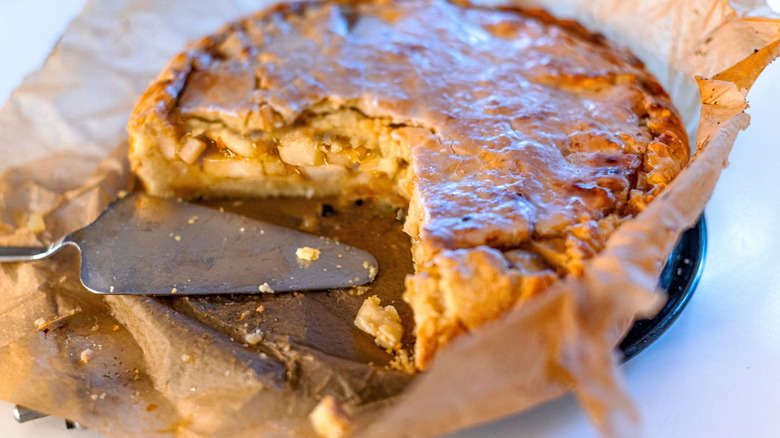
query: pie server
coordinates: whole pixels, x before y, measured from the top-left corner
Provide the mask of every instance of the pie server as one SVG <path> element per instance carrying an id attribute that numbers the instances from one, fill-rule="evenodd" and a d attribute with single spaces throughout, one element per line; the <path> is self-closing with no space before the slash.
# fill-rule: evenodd
<path id="1" fill-rule="evenodd" d="M 14 262 L 38 260 L 53 254 L 66 246 L 76 246 L 81 252 L 81 282 L 92 292 L 102 294 L 151 294 L 155 295 L 276 292 L 299 290 L 320 290 L 361 285 L 371 282 L 377 274 L 377 262 L 369 253 L 333 240 L 254 220 L 238 215 L 188 203 L 154 197 L 139 193 L 132 193 L 115 201 L 91 224 L 45 247 L 0 247 L 0 262 Z M 316 253 L 302 248 L 310 248 L 319 251 L 318 257 L 306 256 L 305 252 Z"/>

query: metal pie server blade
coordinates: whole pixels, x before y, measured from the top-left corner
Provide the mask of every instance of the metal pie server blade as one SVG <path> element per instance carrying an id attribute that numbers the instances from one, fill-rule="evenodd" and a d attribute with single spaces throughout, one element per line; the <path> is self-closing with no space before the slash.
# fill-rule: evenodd
<path id="1" fill-rule="evenodd" d="M 378 268 L 375 258 L 365 251 L 325 238 L 193 204 L 133 193 L 112 203 L 92 224 L 61 239 L 47 247 L 0 247 L 0 262 L 15 262 L 41 259 L 68 245 L 77 246 L 81 253 L 81 281 L 88 290 L 100 294 L 147 294 L 152 295 L 280 292 L 298 290 L 321 290 L 362 285 L 374 281 Z M 306 256 L 306 251 L 319 254 Z"/>

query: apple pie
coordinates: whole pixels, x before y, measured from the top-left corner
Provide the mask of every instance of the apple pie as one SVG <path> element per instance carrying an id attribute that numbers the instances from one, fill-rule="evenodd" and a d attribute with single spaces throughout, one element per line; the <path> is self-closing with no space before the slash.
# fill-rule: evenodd
<path id="1" fill-rule="evenodd" d="M 557 20 L 542 11 L 487 7 L 440 0 L 305 2 L 279 5 L 231 24 L 191 45 L 168 64 L 137 104 L 129 124 L 131 164 L 146 190 L 154 195 L 193 198 L 348 196 L 357 191 L 396 193 L 408 201 L 404 229 L 411 238 L 415 274 L 407 278 L 404 299 L 415 312 L 415 367 L 424 370 L 439 349 L 457 336 L 500 316 L 504 311 L 541 292 L 564 276 L 583 274 L 583 261 L 600 251 L 614 229 L 643 209 L 680 171 L 690 158 L 685 128 L 668 95 L 635 56 L 573 22 Z"/>

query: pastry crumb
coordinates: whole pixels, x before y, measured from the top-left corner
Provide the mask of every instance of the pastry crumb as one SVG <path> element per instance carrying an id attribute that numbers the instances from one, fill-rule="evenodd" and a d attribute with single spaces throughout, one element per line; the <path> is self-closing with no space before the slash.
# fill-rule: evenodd
<path id="1" fill-rule="evenodd" d="M 171 291 L 171 294 L 176 294 L 177 292 L 177 288 L 175 287 L 173 287 Z"/>
<path id="2" fill-rule="evenodd" d="M 44 318 L 39 318 L 34 321 L 34 325 L 36 329 L 36 330 L 40 331 L 45 329 L 49 324 L 47 322 Z"/>
<path id="3" fill-rule="evenodd" d="M 307 261 L 314 261 L 318 259 L 320 254 L 320 250 L 315 248 L 307 247 L 301 247 L 296 250 L 296 258 Z"/>
<path id="4" fill-rule="evenodd" d="M 388 365 L 388 368 L 410 374 L 416 373 L 416 368 L 414 364 L 414 360 L 413 355 L 411 355 L 404 349 L 399 349 L 396 353 L 394 357 Z"/>
<path id="5" fill-rule="evenodd" d="M 88 348 L 87 348 L 80 353 L 80 363 L 85 364 L 86 364 L 90 362 L 93 356 L 94 351 Z"/>
<path id="6" fill-rule="evenodd" d="M 200 218 L 196 215 L 195 215 L 188 219 L 188 224 L 193 224 Z"/>
<path id="7" fill-rule="evenodd" d="M 391 304 L 384 307 L 380 307 L 380 299 L 375 295 L 367 298 L 363 303 L 354 322 L 355 326 L 367 333 L 374 336 L 376 344 L 383 348 L 394 350 L 400 349 L 403 330 L 400 317 L 395 309 Z"/>
<path id="8" fill-rule="evenodd" d="M 259 329 L 258 329 L 251 333 L 248 333 L 245 338 L 247 343 L 253 345 L 258 343 L 262 340 L 264 336 L 261 330 Z"/>
<path id="9" fill-rule="evenodd" d="M 184 353 L 186 354 L 182 354 L 181 357 L 182 362 L 188 363 L 192 362 L 192 356 L 188 354 Z"/>
<path id="10" fill-rule="evenodd" d="M 349 416 L 339 403 L 331 396 L 325 396 L 318 404 L 309 415 L 310 422 L 317 436 L 324 438 L 342 438 L 348 436 L 352 428 Z"/>
<path id="11" fill-rule="evenodd" d="M 353 296 L 361 296 L 363 295 L 370 290 L 370 286 L 356 286 L 356 287 L 349 288 L 348 293 Z"/>
<path id="12" fill-rule="evenodd" d="M 257 313 L 263 313 L 265 311 L 265 307 L 262 305 L 261 305 L 257 307 L 256 310 Z"/>
<path id="13" fill-rule="evenodd" d="M 268 283 L 261 284 L 258 288 L 259 291 L 265 293 L 273 293 L 275 292 L 270 286 Z"/>
<path id="14" fill-rule="evenodd" d="M 364 261 L 362 265 L 365 270 L 366 268 L 369 272 L 369 278 L 372 282 L 375 279 L 378 272 L 377 268 L 371 264 L 367 261 Z"/>

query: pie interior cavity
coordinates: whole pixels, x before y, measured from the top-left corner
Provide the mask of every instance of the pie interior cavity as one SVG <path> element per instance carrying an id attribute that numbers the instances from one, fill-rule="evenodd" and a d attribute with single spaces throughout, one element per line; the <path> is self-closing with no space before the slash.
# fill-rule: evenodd
<path id="1" fill-rule="evenodd" d="M 581 275 L 584 260 L 598 253 L 614 228 L 643 209 L 687 163 L 689 152 L 685 129 L 667 94 L 634 56 L 572 22 L 556 20 L 544 12 L 502 8 L 487 8 L 438 0 L 413 0 L 392 2 L 298 3 L 279 5 L 232 24 L 195 43 L 173 59 L 139 101 L 129 123 L 131 165 L 148 192 L 156 195 L 195 198 L 349 195 L 355 191 L 395 192 L 409 200 L 404 230 L 411 236 L 416 274 L 407 278 L 404 298 L 413 309 L 415 321 L 415 364 L 420 370 L 429 364 L 436 351 L 455 337 L 489 321 L 567 275 Z"/>

